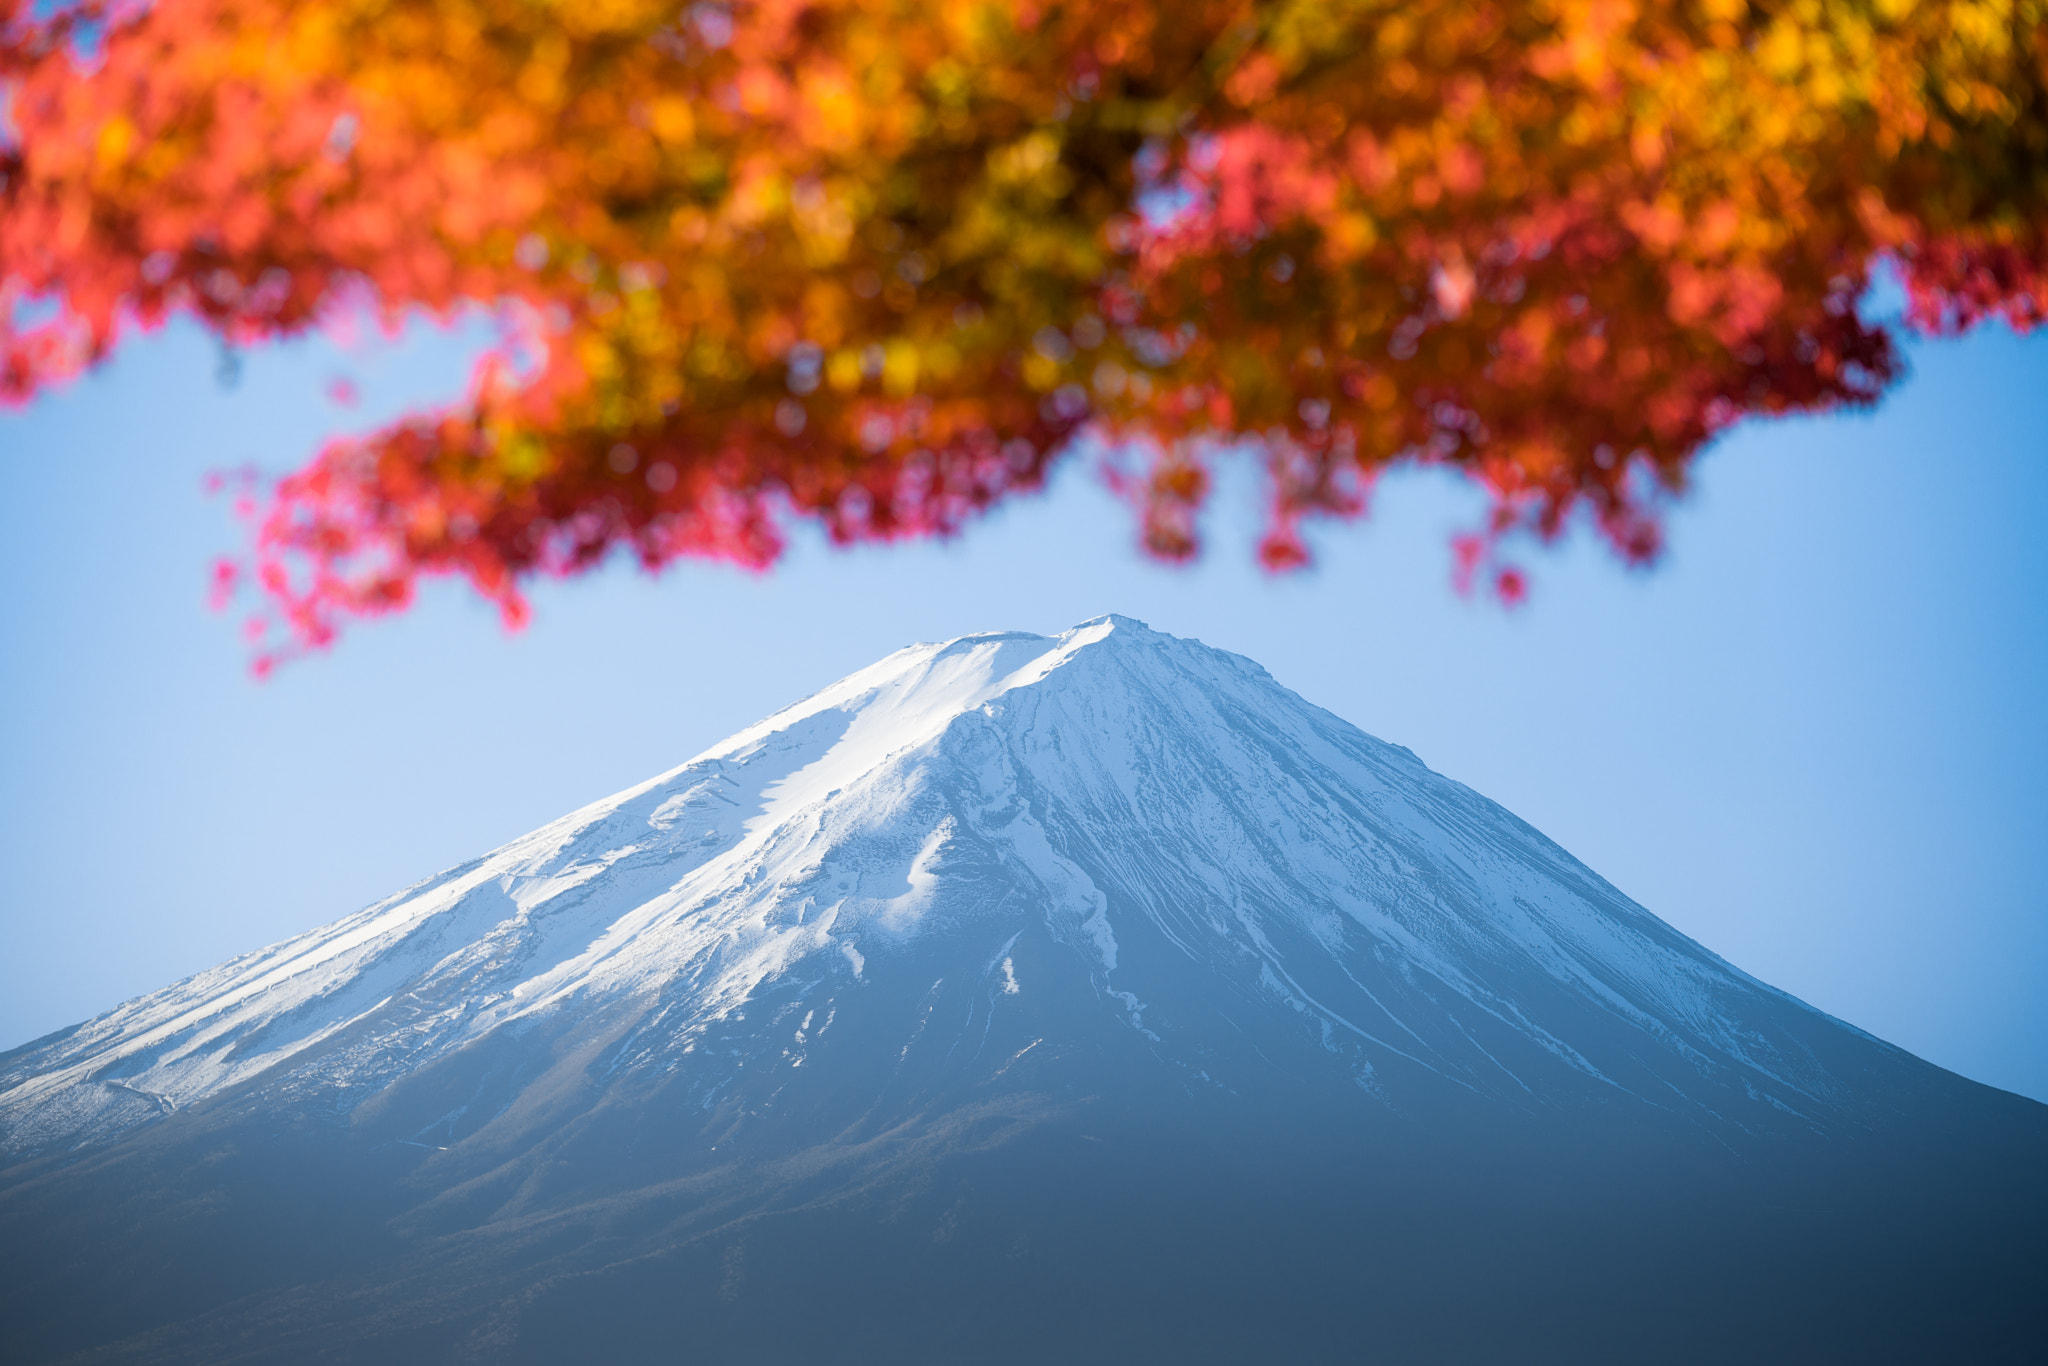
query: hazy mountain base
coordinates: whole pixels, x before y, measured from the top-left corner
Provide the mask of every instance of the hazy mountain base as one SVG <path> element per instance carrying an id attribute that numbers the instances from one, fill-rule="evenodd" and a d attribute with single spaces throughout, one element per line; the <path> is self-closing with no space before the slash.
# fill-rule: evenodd
<path id="1" fill-rule="evenodd" d="M 1781 1137 L 1747 1154 L 1626 1105 L 1519 1114 L 1478 1100 L 1398 1114 L 1361 1093 L 1269 1071 L 1239 1088 L 1114 1088 L 1134 1073 L 1116 1045 L 1076 1035 L 968 1076 L 945 1064 L 935 1037 L 849 1126 L 821 1135 L 816 1105 L 776 1108 L 787 1084 L 707 1112 L 688 1074 L 610 1076 L 598 1065 L 630 1023 L 579 1020 L 549 1040 L 489 1043 L 443 1060 L 345 1115 L 311 1098 L 283 1107 L 259 1085 L 167 1119 L 98 1154 L 20 1164 L 0 1180 L 0 1343 L 9 1362 L 701 1362 L 1380 1361 L 2033 1362 L 2048 1325 L 2048 1128 L 2041 1107 L 1918 1065 L 1928 1121 L 1806 1141 Z M 435 1152 L 398 1138 L 452 1094 L 487 1098 L 495 1087 L 518 1102 Z M 537 1055 L 554 1061 L 541 1077 L 518 1074 Z"/>
<path id="2" fill-rule="evenodd" d="M 1508 1169 L 1385 1149 L 1334 1154 L 1311 1145 L 1137 1132 L 1105 1140 L 1100 1108 L 1083 1105 L 1022 1136 L 1000 1110 L 858 1153 L 803 1154 L 773 1170 L 565 1200 L 543 1213 L 435 1237 L 419 1231 L 418 1210 L 392 1209 L 392 1153 L 354 1154 L 305 1134 L 218 1133 L 177 1141 L 168 1133 L 64 1191 L 10 1190 L 4 1313 L 9 1361 L 963 1362 L 1295 1359 L 1321 1361 L 2037 1361 L 2045 1274 L 2042 1192 L 1974 1182 L 1970 1161 L 1865 1160 L 1741 1171 L 1662 1166 L 1655 1151 L 1590 1153 Z M 802 1179 L 807 1158 L 854 1178 L 840 1183 Z M 1974 1155 L 1992 1170 L 2024 1170 L 2007 1153 Z M 1192 1128 L 1209 1118 L 1194 1104 L 1176 1118 Z"/>

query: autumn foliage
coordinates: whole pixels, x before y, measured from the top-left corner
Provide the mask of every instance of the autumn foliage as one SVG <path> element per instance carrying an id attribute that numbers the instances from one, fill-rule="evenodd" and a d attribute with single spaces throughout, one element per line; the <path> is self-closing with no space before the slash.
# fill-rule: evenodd
<path id="1" fill-rule="evenodd" d="M 788 515 L 813 516 L 844 540 L 947 532 L 1008 493 L 1036 486 L 1062 450 L 1110 451 L 1158 555 L 1190 554 L 1213 463 L 1229 451 L 1263 460 L 1272 491 L 1266 563 L 1302 562 L 1302 519 L 1359 512 L 1377 472 L 1403 461 L 1453 466 L 1489 489 L 1496 513 L 1460 550 L 1462 568 L 1518 592 L 1492 546 L 1517 528 L 1551 536 L 1582 514 L 1630 558 L 1655 552 L 1658 507 L 1707 440 L 1741 416 L 1871 402 L 1897 373 L 1894 339 L 1856 306 L 1884 262 L 1907 282 L 1910 327 L 1951 333 L 1992 314 L 2031 327 L 2048 299 L 2048 28 L 2044 0 L 1178 0 L 747 0 L 679 6 L 671 0 L 0 0 L 0 395 L 20 402 L 102 358 L 126 335 L 183 312 L 240 347 L 369 307 L 388 319 L 491 308 L 505 329 L 463 404 L 331 445 L 265 495 L 254 564 L 281 631 L 267 649 L 326 642 L 343 618 L 405 604 L 422 574 L 459 572 L 517 619 L 524 577 L 584 569 L 623 545 L 650 567 L 686 554 L 771 562 Z"/>

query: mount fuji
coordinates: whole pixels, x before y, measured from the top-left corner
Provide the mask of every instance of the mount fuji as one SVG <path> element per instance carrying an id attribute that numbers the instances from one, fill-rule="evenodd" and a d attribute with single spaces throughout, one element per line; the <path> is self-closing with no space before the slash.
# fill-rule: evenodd
<path id="1" fill-rule="evenodd" d="M 2033 1361 L 2048 1336 L 2048 1108 L 1953 1076 L 1758 981 L 1663 923 L 1504 809 L 1288 691 L 1252 662 L 1112 615 L 1051 638 L 1004 633 L 905 648 L 661 775 L 365 909 L 0 1056 L 0 1347 L 9 1361 L 342 1362 L 1700 1361 Z"/>

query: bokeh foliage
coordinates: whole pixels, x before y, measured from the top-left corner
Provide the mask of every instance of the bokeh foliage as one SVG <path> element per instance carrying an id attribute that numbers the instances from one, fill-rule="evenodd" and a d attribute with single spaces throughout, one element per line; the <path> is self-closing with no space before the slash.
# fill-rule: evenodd
<path id="1" fill-rule="evenodd" d="M 1656 553 L 1658 508 L 1712 435 L 1744 416 L 1872 402 L 1899 371 L 1893 336 L 1856 306 L 1887 261 L 1908 285 L 1907 326 L 1950 333 L 1997 314 L 2024 328 L 2040 320 L 2048 252 L 2048 33 L 2040 0 L 1279 0 L 962 0 L 733 0 L 179 0 L 71 5 L 0 0 L 0 396 L 21 402 L 104 357 L 126 334 L 184 312 L 243 347 L 347 313 L 495 309 L 505 330 L 462 404 L 331 445 L 263 495 L 253 565 L 271 612 L 264 656 L 330 639 L 342 619 L 407 603 L 421 574 L 458 571 L 518 620 L 524 577 L 584 569 L 625 545 L 651 568 L 686 554 L 771 563 L 793 512 L 848 540 L 950 532 L 1081 443 L 1110 450 L 1155 554 L 1189 555 L 1215 459 L 1249 451 L 1270 474 L 1269 565 L 1301 563 L 1303 518 L 1362 511 L 1374 475 L 1399 461 L 1455 466 L 1491 491 L 1494 515 L 1457 549 L 1461 572 L 1521 593 L 1494 546 L 1516 528 L 1554 536 L 1582 512 L 1629 558 Z"/>

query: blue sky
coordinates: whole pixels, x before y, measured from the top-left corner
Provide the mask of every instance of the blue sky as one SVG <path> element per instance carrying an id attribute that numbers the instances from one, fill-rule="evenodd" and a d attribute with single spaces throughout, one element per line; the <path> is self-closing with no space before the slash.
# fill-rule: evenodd
<path id="1" fill-rule="evenodd" d="M 236 954 L 330 919 L 687 757 L 725 734 L 906 642 L 1000 628 L 1052 632 L 1107 610 L 1250 655 L 1303 694 L 1515 810 L 1652 910 L 1753 974 L 1964 1075 L 2048 1100 L 2048 542 L 2038 527 L 2048 496 L 2048 340 L 1993 331 L 1913 350 L 1914 374 L 1877 414 L 1749 425 L 1707 455 L 1658 569 L 1628 572 L 1586 538 L 1533 556 L 1534 601 L 1512 614 L 1449 591 L 1447 537 L 1475 518 L 1475 497 L 1439 476 L 1394 479 L 1366 524 L 1322 530 L 1316 570 L 1274 581 L 1251 567 L 1249 517 L 1221 514 L 1201 565 L 1165 570 L 1133 552 L 1130 519 L 1082 465 L 948 545 L 836 552 L 807 537 L 772 575 L 688 564 L 654 580 L 624 566 L 536 594 L 536 624 L 516 637 L 454 587 L 261 685 L 250 680 L 232 622 L 205 611 L 205 568 L 239 533 L 200 481 L 210 467 L 297 464 L 326 432 L 364 425 L 461 386 L 463 344 L 430 332 L 346 351 L 322 340 L 249 356 L 235 388 L 220 386 L 210 342 L 186 329 L 149 339 L 88 380 L 0 421 L 0 867 L 0 1049 L 22 1042 Z M 362 406 L 338 409 L 324 391 L 344 374 L 363 389 Z"/>

